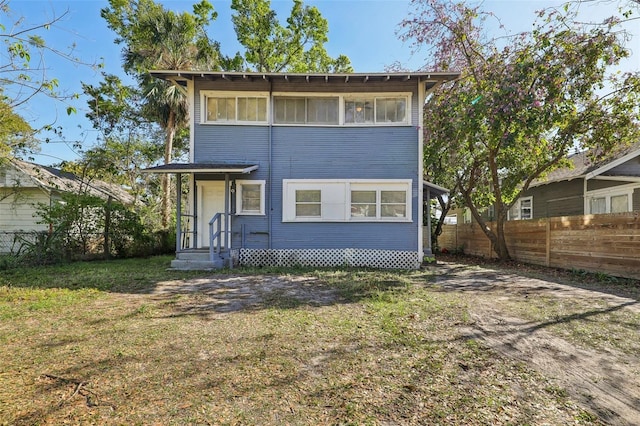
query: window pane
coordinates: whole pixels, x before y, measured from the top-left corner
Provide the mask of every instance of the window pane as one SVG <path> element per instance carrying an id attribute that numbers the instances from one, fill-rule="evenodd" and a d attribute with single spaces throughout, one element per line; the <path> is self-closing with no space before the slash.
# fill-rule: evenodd
<path id="1" fill-rule="evenodd" d="M 381 203 L 406 203 L 406 191 L 381 191 Z"/>
<path id="2" fill-rule="evenodd" d="M 321 202 L 321 190 L 296 190 L 296 202 Z"/>
<path id="3" fill-rule="evenodd" d="M 381 206 L 381 217 L 406 217 L 406 204 L 385 204 Z"/>
<path id="4" fill-rule="evenodd" d="M 280 123 L 305 123 L 305 98 L 285 98 L 279 97 L 275 99 L 275 110 L 276 108 L 275 122 Z"/>
<path id="5" fill-rule="evenodd" d="M 238 121 L 255 121 L 255 105 L 252 105 L 251 98 L 238 98 Z"/>
<path id="6" fill-rule="evenodd" d="M 261 208 L 261 189 L 259 184 L 243 184 L 241 189 L 242 195 L 242 206 L 241 210 L 244 212 L 260 212 Z"/>
<path id="7" fill-rule="evenodd" d="M 223 98 L 219 100 L 218 109 L 218 120 L 224 120 L 228 121 L 231 120 L 235 120 L 235 98 Z"/>
<path id="8" fill-rule="evenodd" d="M 307 122 L 310 123 L 333 124 L 338 124 L 338 98 L 307 98 Z"/>
<path id="9" fill-rule="evenodd" d="M 383 122 L 404 122 L 406 113 L 406 98 L 380 98 L 376 100 L 376 122 L 382 123 Z"/>
<path id="10" fill-rule="evenodd" d="M 606 199 L 605 197 L 601 197 L 599 198 L 592 198 L 590 202 L 590 213 L 593 214 L 601 214 L 606 213 Z"/>
<path id="11" fill-rule="evenodd" d="M 377 217 L 376 198 L 376 191 L 351 191 L 351 217 Z"/>
<path id="12" fill-rule="evenodd" d="M 258 98 L 257 101 L 257 121 L 266 122 L 267 120 L 267 99 L 265 98 Z"/>
<path id="13" fill-rule="evenodd" d="M 266 121 L 266 99 L 264 98 L 251 97 L 243 98 L 238 98 L 238 121 Z"/>
<path id="14" fill-rule="evenodd" d="M 209 121 L 215 121 L 217 117 L 218 112 L 217 111 L 218 99 L 216 98 L 207 98 L 207 113 L 206 111 L 207 116 L 206 120 Z"/>
<path id="15" fill-rule="evenodd" d="M 611 212 L 614 213 L 628 212 L 628 195 L 624 195 L 612 196 L 611 199 Z"/>
<path id="16" fill-rule="evenodd" d="M 321 190 L 296 190 L 295 194 L 296 198 L 296 217 L 321 217 Z"/>
<path id="17" fill-rule="evenodd" d="M 362 99 L 360 100 L 355 100 L 345 101 L 345 123 L 373 123 L 373 100 L 366 100 Z"/>
<path id="18" fill-rule="evenodd" d="M 320 204 L 296 204 L 296 217 L 321 217 L 321 208 Z"/>
<path id="19" fill-rule="evenodd" d="M 352 203 L 376 203 L 376 191 L 351 191 L 351 199 Z"/>
<path id="20" fill-rule="evenodd" d="M 406 191 L 381 191 L 381 217 L 406 217 Z"/>

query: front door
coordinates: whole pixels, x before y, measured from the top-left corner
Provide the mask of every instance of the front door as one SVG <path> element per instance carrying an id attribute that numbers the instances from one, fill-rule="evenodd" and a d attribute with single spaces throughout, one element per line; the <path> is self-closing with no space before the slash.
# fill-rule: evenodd
<path id="1" fill-rule="evenodd" d="M 200 181 L 197 183 L 198 191 L 198 223 L 199 247 L 209 247 L 209 222 L 216 213 L 224 213 L 225 209 L 225 181 Z M 223 214 L 222 221 L 222 227 L 223 233 L 226 232 L 225 218 Z M 225 239 L 223 235 L 222 240 L 222 246 L 225 247 Z"/>

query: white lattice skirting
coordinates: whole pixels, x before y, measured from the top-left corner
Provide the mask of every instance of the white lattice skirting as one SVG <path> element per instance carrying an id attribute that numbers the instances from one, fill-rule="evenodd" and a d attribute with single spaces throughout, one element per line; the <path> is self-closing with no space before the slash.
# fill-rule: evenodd
<path id="1" fill-rule="evenodd" d="M 353 267 L 368 267 L 386 269 L 416 269 L 420 267 L 421 257 L 418 252 L 408 251 L 362 249 L 239 249 L 237 255 L 238 263 L 242 266 L 272 266 L 289 267 L 302 266 L 325 267 L 338 267 L 342 266 Z"/>

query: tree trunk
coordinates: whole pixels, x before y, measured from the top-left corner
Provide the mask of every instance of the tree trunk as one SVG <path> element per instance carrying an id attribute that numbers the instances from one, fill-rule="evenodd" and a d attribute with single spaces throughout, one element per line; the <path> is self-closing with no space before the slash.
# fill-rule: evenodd
<path id="1" fill-rule="evenodd" d="M 169 174 L 162 174 L 162 189 L 161 212 L 161 225 L 162 229 L 168 229 L 171 215 L 171 200 L 170 196 L 171 192 L 171 180 Z M 167 164 L 171 163 L 172 157 L 172 146 L 176 130 L 175 127 L 175 112 L 170 111 L 165 130 L 166 134 L 165 141 L 164 163 Z"/>
<path id="2" fill-rule="evenodd" d="M 469 207 L 474 218 L 479 225 L 482 231 L 490 241 L 492 250 L 498 255 L 498 258 L 502 261 L 510 260 L 510 256 L 506 244 L 504 232 L 504 224 L 506 220 L 506 212 L 502 213 L 502 207 L 497 205 L 496 206 L 497 213 L 496 218 L 496 232 L 493 232 L 472 202 L 469 192 L 463 194 L 466 203 Z"/>
<path id="3" fill-rule="evenodd" d="M 510 260 L 510 255 L 506 243 L 504 229 L 505 219 L 498 217 L 496 223 L 496 237 L 495 241 L 492 241 L 493 245 L 493 249 L 498 256 L 498 258 L 502 261 Z"/>
<path id="4" fill-rule="evenodd" d="M 441 214 L 436 224 L 436 226 L 432 233 L 431 237 L 432 245 L 432 249 L 437 246 L 437 241 L 438 237 L 442 234 L 443 226 L 446 216 L 450 210 L 451 206 L 450 198 L 446 203 L 442 197 L 443 196 L 437 196 L 437 199 L 440 205 L 441 210 Z"/>

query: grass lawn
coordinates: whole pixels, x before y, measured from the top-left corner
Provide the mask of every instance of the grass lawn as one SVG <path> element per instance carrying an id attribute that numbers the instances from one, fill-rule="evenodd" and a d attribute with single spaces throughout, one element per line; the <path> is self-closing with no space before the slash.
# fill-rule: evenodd
<path id="1" fill-rule="evenodd" d="M 355 270 L 238 270 L 215 273 L 165 271 L 169 257 L 149 259 L 83 263 L 0 272 L 0 425 L 115 424 L 165 425 L 400 424 L 598 424 L 594 417 L 578 408 L 559 387 L 520 363 L 503 358 L 477 341 L 464 337 L 463 329 L 469 326 L 468 304 L 474 302 L 460 293 L 440 291 L 429 271 L 394 272 Z M 273 292 L 256 303 L 225 312 L 210 307 L 207 294 L 199 292 L 155 292 L 162 283 L 186 283 L 206 277 L 224 278 L 229 274 L 251 276 L 253 280 L 277 278 L 284 281 L 309 277 L 320 291 L 334 296 L 317 302 L 287 291 Z"/>

